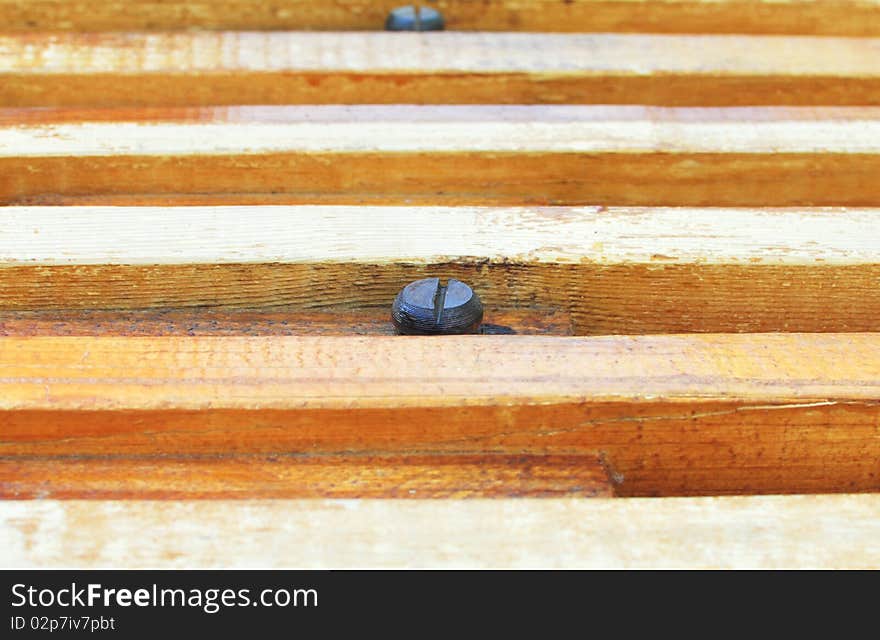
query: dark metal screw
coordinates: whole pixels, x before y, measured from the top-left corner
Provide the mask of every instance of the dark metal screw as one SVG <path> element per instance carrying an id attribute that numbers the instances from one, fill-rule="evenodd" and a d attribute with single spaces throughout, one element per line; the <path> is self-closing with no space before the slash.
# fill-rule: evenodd
<path id="1" fill-rule="evenodd" d="M 435 31 L 444 29 L 444 20 L 441 13 L 434 9 L 422 7 L 405 6 L 392 10 L 386 19 L 385 30 L 390 31 Z"/>
<path id="2" fill-rule="evenodd" d="M 394 301 L 392 309 L 392 321 L 400 334 L 411 335 L 432 335 L 476 333 L 483 318 L 483 307 L 479 297 L 467 284 L 451 278 L 445 286 L 437 277 L 412 282 L 402 289 Z"/>

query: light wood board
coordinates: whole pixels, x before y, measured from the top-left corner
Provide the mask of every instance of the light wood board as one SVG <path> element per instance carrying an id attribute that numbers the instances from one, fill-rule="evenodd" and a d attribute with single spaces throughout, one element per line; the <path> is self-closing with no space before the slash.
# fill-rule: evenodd
<path id="1" fill-rule="evenodd" d="M 119 205 L 128 199 L 137 204 L 237 203 L 338 204 L 569 205 L 780 206 L 823 205 L 871 206 L 880 204 L 880 110 L 873 108 L 656 109 L 641 107 L 393 106 L 315 107 L 153 111 L 4 110 L 0 117 L 0 203 L 71 204 L 78 199 Z"/>
<path id="2" fill-rule="evenodd" d="M 649 104 L 673 106 L 852 105 L 880 104 L 880 39 L 803 36 L 517 33 L 229 32 L 159 33 L 29 33 L 0 35 L 0 106 L 198 106 L 256 104 L 515 104 L 532 103 Z"/>
<path id="3" fill-rule="evenodd" d="M 7 567 L 113 567 L 198 568 L 219 567 L 283 568 L 417 567 L 430 568 L 474 567 L 567 568 L 587 567 L 804 568 L 880 568 L 880 495 L 842 495 L 838 496 L 808 496 L 666 499 L 434 501 L 216 501 L 194 502 L 68 501 L 0 502 L 0 564 Z"/>
<path id="4" fill-rule="evenodd" d="M 188 331 L 210 335 L 195 308 L 207 305 L 229 310 L 278 309 L 262 318 L 277 327 L 260 329 L 254 317 L 202 313 L 203 319 L 241 327 L 241 333 L 316 333 L 321 326 L 351 327 L 350 334 L 368 330 L 353 314 L 360 313 L 390 330 L 388 319 L 393 298 L 408 281 L 427 276 L 457 277 L 472 285 L 488 307 L 486 322 L 512 327 L 522 333 L 628 334 L 690 332 L 822 331 L 827 332 L 880 331 L 880 253 L 875 240 L 880 234 L 880 209 L 752 209 L 515 207 L 511 208 L 433 207 L 260 206 L 253 207 L 10 207 L 0 210 L 0 303 L 2 311 L 119 310 L 155 309 L 152 321 L 142 324 L 136 315 L 36 316 L 0 316 L 7 333 L 46 334 L 54 325 L 61 334 L 82 335 L 88 320 L 151 336 L 158 332 L 143 327 L 187 322 Z M 348 320 L 308 314 L 344 309 Z M 193 307 L 189 319 L 173 316 L 180 307 Z M 554 309 L 568 317 L 553 321 Z M 99 336 L 109 330 L 85 331 Z"/>

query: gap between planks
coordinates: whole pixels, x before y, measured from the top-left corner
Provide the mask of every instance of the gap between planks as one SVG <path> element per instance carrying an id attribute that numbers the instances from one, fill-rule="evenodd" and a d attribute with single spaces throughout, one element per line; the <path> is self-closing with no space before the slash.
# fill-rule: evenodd
<path id="1" fill-rule="evenodd" d="M 880 495 L 842 495 L 588 500 L 539 500 L 331 501 L 327 500 L 160 502 L 138 501 L 78 501 L 0 502 L 0 564 L 9 567 L 103 567 L 122 564 L 128 567 L 193 568 L 293 567 L 326 569 L 363 567 L 498 568 L 586 568 L 590 567 L 677 568 L 880 568 Z"/>
<path id="2" fill-rule="evenodd" d="M 825 205 L 870 206 L 880 204 L 880 111 L 876 108 L 829 108 L 659 109 L 642 107 L 536 106 L 304 106 L 160 111 L 3 110 L 0 119 L 0 203 L 67 204 L 80 198 L 124 203 L 126 196 L 144 204 L 174 204 L 175 199 L 234 205 L 238 199 L 270 203 L 311 204 L 477 205 L 794 206 Z"/>
<path id="3" fill-rule="evenodd" d="M 676 106 L 827 105 L 880 105 L 880 39 L 801 36 L 512 33 L 181 32 L 177 33 L 34 33 L 0 35 L 0 105 L 11 107 L 40 106 L 184 106 L 258 104 L 512 104 L 535 103 L 647 104 Z"/>
<path id="4" fill-rule="evenodd" d="M 875 0 L 649 0 L 430 0 L 430 5 L 443 13 L 447 29 L 486 31 L 577 32 L 616 31 L 625 32 L 766 33 L 865 36 L 880 35 L 880 4 Z M 193 29 L 248 30 L 382 30 L 388 11 L 400 5 L 400 1 L 350 0 L 329 3 L 322 0 L 289 0 L 281 5 L 263 0 L 164 1 L 136 0 L 1 0 L 0 21 L 6 31 L 115 31 Z"/>
<path id="5" fill-rule="evenodd" d="M 725 334 L 717 335 L 575 338 L 524 336 L 317 338 L 0 338 L 0 453 L 5 459 L 50 456 L 266 454 L 290 453 L 352 455 L 503 454 L 600 454 L 619 495 L 689 495 L 761 493 L 878 491 L 880 480 L 880 334 Z"/>
<path id="6" fill-rule="evenodd" d="M 391 331 L 387 321 L 392 298 L 408 281 L 427 276 L 457 277 L 473 285 L 487 306 L 486 322 L 523 333 L 580 334 L 795 331 L 810 332 L 880 331 L 880 254 L 874 238 L 880 237 L 880 209 L 753 209 L 502 207 L 253 207 L 10 207 L 0 210 L 0 326 L 2 333 L 30 335 L 91 335 L 380 333 Z"/>

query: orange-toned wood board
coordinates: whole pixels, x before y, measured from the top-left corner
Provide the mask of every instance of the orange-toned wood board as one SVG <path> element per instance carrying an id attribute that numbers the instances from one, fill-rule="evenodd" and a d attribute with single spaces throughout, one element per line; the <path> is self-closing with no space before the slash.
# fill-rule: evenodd
<path id="1" fill-rule="evenodd" d="M 739 209 L 556 207 L 355 207 L 351 206 L 219 207 L 8 207 L 0 211 L 0 333 L 26 335 L 246 334 L 391 333 L 390 305 L 398 291 L 411 280 L 431 275 L 460 278 L 473 286 L 487 307 L 485 323 L 520 333 L 583 334 L 794 331 L 833 332 L 880 331 L 880 247 L 880 209 Z"/>
<path id="2" fill-rule="evenodd" d="M 880 490 L 880 334 L 722 334 L 714 335 L 575 338 L 533 336 L 399 337 L 141 338 L 0 338 L 0 456 L 6 459 L 51 456 L 298 454 L 600 454 L 619 495 L 658 495 Z"/>
<path id="3" fill-rule="evenodd" d="M 449 568 L 461 567 L 514 568 L 633 567 L 880 568 L 880 495 L 835 495 L 641 499 L 541 500 L 372 500 L 350 501 L 315 500 L 265 501 L 0 501 L 0 564 L 10 567 L 115 567 L 123 557 L 127 566 L 156 568 L 223 567 L 373 568 L 412 567 Z"/>
<path id="4" fill-rule="evenodd" d="M 423 5 L 441 10 L 448 30 L 561 32 L 621 31 L 626 32 L 767 33 L 847 35 L 858 36 L 880 35 L 880 3 L 873 0 L 452 0 L 429 0 Z M 323 0 L 290 0 L 280 3 L 257 0 L 182 0 L 157 2 L 153 0 L 0 0 L 0 18 L 6 30 L 24 31 L 41 30 L 103 31 L 201 29 L 275 30 L 280 29 L 381 30 L 388 12 L 402 3 L 398 0 L 346 0 L 330 2 Z"/>
<path id="5" fill-rule="evenodd" d="M 234 456 L 188 457 L 0 458 L 0 499 L 128 499 L 383 498 L 431 499 L 539 497 L 611 497 L 613 493 L 608 475 L 597 455 L 540 456 L 512 455 L 343 456 L 240 455 Z"/>
<path id="6" fill-rule="evenodd" d="M 125 110 L 104 113 L 94 121 L 86 111 L 60 112 L 61 121 L 53 121 L 54 111 L 5 110 L 0 128 L 0 203 L 67 204 L 78 197 L 98 202 L 103 195 L 140 204 L 205 203 L 262 203 L 519 205 L 768 206 L 823 205 L 871 206 L 880 204 L 880 110 L 872 108 L 655 109 L 640 107 L 357 106 L 183 110 L 162 114 Z M 86 120 L 64 121 L 77 115 Z"/>
<path id="7" fill-rule="evenodd" d="M 194 106 L 260 104 L 515 104 L 532 103 L 649 104 L 673 106 L 832 105 L 880 105 L 880 39 L 815 36 L 510 33 L 258 32 L 217 32 L 137 33 L 29 33 L 0 35 L 0 105 L 9 107 L 42 106 Z"/>

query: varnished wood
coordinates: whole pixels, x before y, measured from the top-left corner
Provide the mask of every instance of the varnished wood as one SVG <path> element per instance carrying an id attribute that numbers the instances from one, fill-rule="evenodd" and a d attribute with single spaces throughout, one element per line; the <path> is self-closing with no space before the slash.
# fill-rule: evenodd
<path id="1" fill-rule="evenodd" d="M 564 568 L 595 567 L 880 568 L 880 495 L 842 495 L 838 496 L 783 496 L 663 499 L 405 501 L 395 500 L 333 501 L 76 501 L 0 502 L 0 564 L 7 567 L 108 567 L 124 561 L 126 566 L 158 568 L 299 567 L 305 568 L 400 567 L 447 568 L 477 567 Z"/>
<path id="2" fill-rule="evenodd" d="M 880 209 L 708 209 L 519 207 L 515 208 L 303 207 L 181 208 L 12 207 L 0 210 L 0 332 L 21 335 L 260 335 L 388 333 L 391 300 L 405 284 L 423 276 L 457 277 L 474 286 L 488 308 L 485 322 L 523 333 L 578 334 L 789 331 L 830 332 L 880 331 L 880 247 Z"/>
<path id="3" fill-rule="evenodd" d="M 611 497 L 613 493 L 608 476 L 597 455 L 555 456 L 465 455 L 393 456 L 293 456 L 284 454 L 268 456 L 239 455 L 190 457 L 0 458 L 0 499 L 203 499 L 322 498 L 369 499 L 377 498 L 438 499 L 522 497 Z"/>
<path id="4" fill-rule="evenodd" d="M 516 104 L 531 103 L 648 104 L 674 106 L 880 105 L 880 39 L 801 36 L 503 33 L 182 32 L 178 33 L 25 33 L 0 35 L 0 105 L 9 107 L 44 106 L 197 106 L 259 104 Z"/>
<path id="5" fill-rule="evenodd" d="M 768 33 L 845 35 L 858 36 L 880 35 L 880 4 L 872 0 L 580 0 L 431 0 L 430 5 L 442 11 L 448 29 L 485 31 L 588 32 L 601 31 L 695 33 Z M 272 29 L 381 30 L 387 13 L 400 1 L 350 0 L 327 2 L 323 0 L 289 0 L 280 4 L 258 0 L 179 0 L 158 2 L 147 0 L 1 0 L 0 15 L 4 29 L 12 31 L 50 30 L 107 31 L 179 29 L 230 29 L 251 30 Z"/>
<path id="6" fill-rule="evenodd" d="M 0 452 L 2 456 L 288 453 L 328 454 L 503 453 L 557 454 L 600 453 L 620 495 L 657 495 L 853 491 L 879 490 L 880 338 L 877 334 L 821 335 L 788 334 L 726 335 L 583 338 L 523 336 L 479 336 L 452 338 L 5 338 L 0 341 Z"/>
<path id="7" fill-rule="evenodd" d="M 21 117 L 22 110 L 6 112 L 0 132 L 0 202 L 60 204 L 70 197 L 133 196 L 137 204 L 174 204 L 177 198 L 229 205 L 240 199 L 267 203 L 516 205 L 535 204 L 742 206 L 845 205 L 880 205 L 880 118 L 878 109 L 650 109 L 642 107 L 359 107 L 263 108 L 172 112 L 170 121 L 151 111 L 152 121 L 137 111 L 113 111 L 114 121 L 98 121 L 52 122 L 49 115 Z"/>

